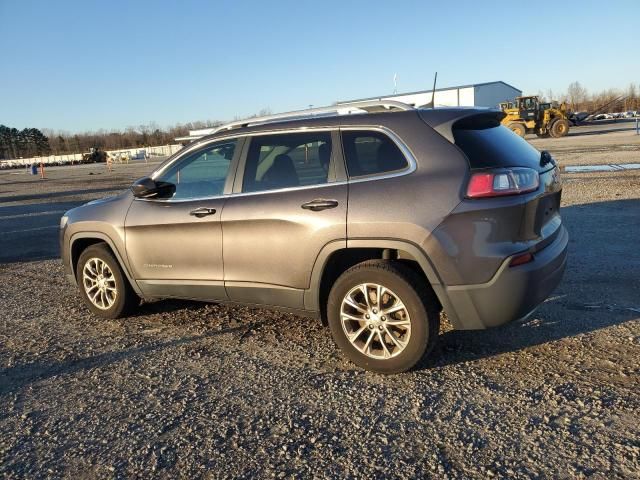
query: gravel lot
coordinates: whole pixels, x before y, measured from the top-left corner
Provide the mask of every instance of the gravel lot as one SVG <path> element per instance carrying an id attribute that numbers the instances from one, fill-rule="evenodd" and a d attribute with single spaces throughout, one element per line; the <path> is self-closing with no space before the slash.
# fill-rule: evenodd
<path id="1" fill-rule="evenodd" d="M 51 169 L 45 182 L 20 172 L 0 172 L 0 478 L 253 477 L 382 478 L 640 478 L 640 385 L 638 366 L 640 355 L 640 171 L 564 175 L 563 216 L 571 234 L 570 261 L 563 283 L 530 319 L 488 331 L 456 332 L 444 325 L 435 354 L 409 374 L 385 376 L 360 371 L 342 357 L 319 322 L 285 314 L 193 302 L 161 301 L 142 305 L 136 317 L 115 321 L 99 320 L 88 314 L 75 291 L 65 282 L 57 255 L 57 222 L 64 209 L 121 189 L 152 166 L 131 164 L 106 173 L 103 166 Z M 581 149 L 585 139 L 604 135 L 573 136 L 544 144 L 564 164 L 563 148 Z M 582 153 L 585 164 L 601 150 Z"/>

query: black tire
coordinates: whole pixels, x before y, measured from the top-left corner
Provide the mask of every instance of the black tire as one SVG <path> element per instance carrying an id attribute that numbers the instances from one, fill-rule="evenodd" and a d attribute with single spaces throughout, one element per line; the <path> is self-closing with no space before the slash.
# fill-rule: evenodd
<path id="1" fill-rule="evenodd" d="M 508 124 L 507 123 L 507 127 L 520 137 L 524 138 L 526 133 L 526 129 L 525 125 L 519 122 L 512 122 Z"/>
<path id="2" fill-rule="evenodd" d="M 87 247 L 81 254 L 78 260 L 76 268 L 76 277 L 81 296 L 88 307 L 93 313 L 101 317 L 111 319 L 119 318 L 125 316 L 140 304 L 140 299 L 136 294 L 130 285 L 119 264 L 105 243 L 99 243 Z M 109 285 L 114 285 L 115 291 L 115 297 L 112 304 L 107 308 L 100 308 L 93 303 L 88 294 L 85 287 L 85 280 L 83 271 L 88 261 L 93 259 L 98 259 L 105 263 L 112 274 L 113 281 Z"/>
<path id="3" fill-rule="evenodd" d="M 327 305 L 327 319 L 335 342 L 352 362 L 364 369 L 382 373 L 398 373 L 406 371 L 413 367 L 422 357 L 431 353 L 437 340 L 440 325 L 439 304 L 431 288 L 416 272 L 401 263 L 382 260 L 371 260 L 356 265 L 346 271 L 337 279 L 330 292 Z M 373 358 L 360 350 L 349 340 L 341 319 L 341 307 L 346 295 L 359 285 L 367 283 L 379 284 L 391 291 L 404 305 L 409 316 L 410 332 L 406 346 L 391 358 Z M 381 341 L 388 337 L 383 333 L 373 341 L 382 348 Z M 374 335 L 364 330 L 363 335 Z M 390 346 L 396 348 L 392 343 L 384 342 Z M 364 327 L 365 323 L 356 323 Z M 378 320 L 384 320 L 383 316 Z"/>
<path id="4" fill-rule="evenodd" d="M 551 137 L 556 138 L 564 137 L 568 134 L 570 126 L 568 121 L 564 119 L 559 118 L 554 121 L 550 126 L 549 130 Z"/>

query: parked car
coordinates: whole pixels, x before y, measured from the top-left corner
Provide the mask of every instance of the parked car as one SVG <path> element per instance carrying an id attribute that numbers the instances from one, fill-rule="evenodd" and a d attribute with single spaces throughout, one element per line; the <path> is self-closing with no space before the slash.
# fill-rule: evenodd
<path id="1" fill-rule="evenodd" d="M 65 272 L 92 312 L 107 319 L 125 316 L 143 299 L 172 297 L 263 306 L 323 319 L 345 355 L 362 368 L 388 373 L 405 371 L 433 350 L 438 334 L 442 309 L 456 329 L 480 329 L 497 326 L 529 315 L 558 285 L 565 269 L 568 239 L 559 211 L 562 186 L 554 159 L 546 152 L 541 153 L 501 124 L 502 111 L 479 109 L 417 109 L 398 102 L 362 102 L 346 105 L 354 111 L 348 115 L 330 114 L 336 107 L 256 118 L 229 124 L 183 149 L 148 176 L 135 182 L 130 191 L 70 210 L 61 218 L 61 249 Z"/>

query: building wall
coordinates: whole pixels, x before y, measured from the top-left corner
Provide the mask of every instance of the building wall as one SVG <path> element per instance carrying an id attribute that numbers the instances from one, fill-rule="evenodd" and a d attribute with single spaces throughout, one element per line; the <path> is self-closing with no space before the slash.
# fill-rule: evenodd
<path id="1" fill-rule="evenodd" d="M 490 107 L 497 108 L 499 103 L 509 100 L 513 100 L 517 96 L 521 96 L 522 92 L 521 91 L 501 83 L 494 83 L 492 84 L 482 85 L 474 87 L 474 96 L 475 106 L 484 107 Z"/>
<path id="2" fill-rule="evenodd" d="M 458 88 L 436 91 L 434 98 L 434 102 L 436 106 L 474 106 L 474 87 L 468 87 L 466 88 Z M 394 100 L 417 106 L 425 105 L 431 101 L 432 95 L 430 91 L 415 94 L 403 95 L 396 95 L 381 97 L 386 100 Z"/>

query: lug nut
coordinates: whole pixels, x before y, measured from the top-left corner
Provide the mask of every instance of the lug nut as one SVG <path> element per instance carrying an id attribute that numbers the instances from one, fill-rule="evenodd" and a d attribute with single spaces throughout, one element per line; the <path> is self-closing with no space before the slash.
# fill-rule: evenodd
<path id="1" fill-rule="evenodd" d="M 369 313 L 368 315 L 367 313 L 365 316 L 366 319 L 369 319 L 370 317 Z"/>
<path id="2" fill-rule="evenodd" d="M 386 316 L 382 316 L 381 319 L 382 321 L 386 321 Z"/>
<path id="3" fill-rule="evenodd" d="M 374 308 L 373 311 L 374 315 L 375 314 L 377 313 L 377 309 Z"/>
<path id="4" fill-rule="evenodd" d="M 377 328 L 381 331 L 383 330 L 383 327 L 381 325 Z"/>
<path id="5" fill-rule="evenodd" d="M 370 323 L 368 327 L 370 328 L 368 329 L 372 329 L 375 327 L 371 324 Z"/>

